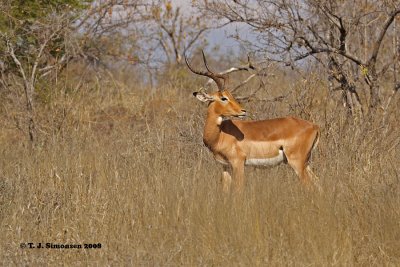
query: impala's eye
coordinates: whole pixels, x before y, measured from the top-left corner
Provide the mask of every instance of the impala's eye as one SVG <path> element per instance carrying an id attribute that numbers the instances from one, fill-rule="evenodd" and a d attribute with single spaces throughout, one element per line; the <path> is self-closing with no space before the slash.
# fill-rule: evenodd
<path id="1" fill-rule="evenodd" d="M 228 98 L 224 97 L 221 97 L 221 101 L 225 101 L 223 102 L 228 101 Z"/>

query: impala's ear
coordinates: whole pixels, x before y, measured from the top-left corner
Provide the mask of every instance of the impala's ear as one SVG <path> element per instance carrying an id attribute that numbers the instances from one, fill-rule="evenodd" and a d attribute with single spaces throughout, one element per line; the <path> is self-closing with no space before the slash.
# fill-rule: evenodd
<path id="1" fill-rule="evenodd" d="M 203 102 L 214 101 L 214 98 L 206 93 L 204 92 L 194 92 L 193 95 L 194 96 L 199 100 Z"/>

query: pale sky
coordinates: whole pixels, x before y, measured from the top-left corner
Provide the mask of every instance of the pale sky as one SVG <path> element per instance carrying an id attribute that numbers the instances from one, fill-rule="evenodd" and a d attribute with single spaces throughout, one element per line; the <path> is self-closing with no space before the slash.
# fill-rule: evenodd
<path id="1" fill-rule="evenodd" d="M 229 38 L 228 39 L 228 35 L 234 33 L 237 27 L 237 25 L 229 25 L 221 29 L 218 29 L 210 31 L 206 37 L 208 41 L 210 44 L 208 48 L 210 49 L 218 45 L 219 46 L 221 51 L 238 51 L 239 47 L 238 43 Z M 192 12 L 195 12 L 192 8 L 192 1 L 194 0 L 171 0 L 172 5 L 174 6 L 179 5 L 182 9 L 189 10 Z"/>

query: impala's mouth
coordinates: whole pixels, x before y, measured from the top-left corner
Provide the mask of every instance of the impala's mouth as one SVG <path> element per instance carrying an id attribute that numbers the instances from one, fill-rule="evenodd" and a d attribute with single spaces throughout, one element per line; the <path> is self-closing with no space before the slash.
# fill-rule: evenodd
<path id="1" fill-rule="evenodd" d="M 245 113 L 244 114 L 236 115 L 233 116 L 239 118 L 244 118 L 248 115 Z"/>
<path id="2" fill-rule="evenodd" d="M 247 117 L 247 113 L 245 112 L 240 114 L 226 115 L 220 117 L 223 117 L 224 120 L 226 120 L 230 118 L 243 118 Z"/>

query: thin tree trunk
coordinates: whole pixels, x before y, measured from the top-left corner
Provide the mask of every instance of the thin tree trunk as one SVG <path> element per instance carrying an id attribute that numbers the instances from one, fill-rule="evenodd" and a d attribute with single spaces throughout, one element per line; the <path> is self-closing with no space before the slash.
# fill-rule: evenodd
<path id="1" fill-rule="evenodd" d="M 371 73 L 369 76 L 369 80 L 370 100 L 370 111 L 373 112 L 377 111 L 381 103 L 380 94 L 380 88 L 379 84 L 377 80 L 377 75 L 376 77 L 375 71 L 371 71 Z"/>
<path id="2" fill-rule="evenodd" d="M 24 81 L 24 89 L 26 101 L 26 107 L 27 115 L 28 129 L 29 141 L 30 141 L 32 145 L 36 140 L 36 131 L 34 115 L 34 103 L 33 99 L 34 89 L 32 82 Z"/>

